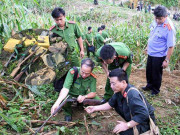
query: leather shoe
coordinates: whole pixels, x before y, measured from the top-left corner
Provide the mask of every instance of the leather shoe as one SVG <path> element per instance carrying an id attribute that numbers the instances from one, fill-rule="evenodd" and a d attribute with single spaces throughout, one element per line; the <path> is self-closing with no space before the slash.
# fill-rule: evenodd
<path id="1" fill-rule="evenodd" d="M 107 102 L 109 100 L 103 99 L 101 100 L 101 104 L 103 104 Z"/>
<path id="2" fill-rule="evenodd" d="M 150 91 L 150 89 L 145 86 L 146 87 L 140 87 L 145 91 Z"/>
<path id="3" fill-rule="evenodd" d="M 72 121 L 72 116 L 67 115 L 66 117 L 65 115 L 65 121 L 69 122 Z"/>
<path id="4" fill-rule="evenodd" d="M 155 96 L 159 94 L 159 92 L 151 92 L 151 95 L 154 96 Z"/>

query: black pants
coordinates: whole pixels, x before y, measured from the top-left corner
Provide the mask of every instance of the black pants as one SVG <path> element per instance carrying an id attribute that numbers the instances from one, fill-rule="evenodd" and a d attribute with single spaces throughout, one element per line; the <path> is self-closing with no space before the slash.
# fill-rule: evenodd
<path id="1" fill-rule="evenodd" d="M 162 79 L 163 69 L 162 65 L 164 60 L 165 60 L 165 56 L 163 57 L 153 57 L 148 55 L 148 58 L 146 68 L 146 73 L 147 85 L 146 87 L 152 90 L 152 92 L 156 94 L 160 92 L 160 90 Z"/>

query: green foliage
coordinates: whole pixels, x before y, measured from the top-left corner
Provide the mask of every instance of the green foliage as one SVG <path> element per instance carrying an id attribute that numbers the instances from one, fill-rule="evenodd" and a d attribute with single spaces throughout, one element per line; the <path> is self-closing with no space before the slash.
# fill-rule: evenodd
<path id="1" fill-rule="evenodd" d="M 78 127 L 70 128 L 62 126 L 63 127 L 56 127 L 57 130 L 58 128 L 58 132 L 55 134 L 60 135 L 58 134 L 65 135 L 73 135 L 71 134 L 75 135 L 79 135 L 79 128 Z"/>
<path id="2" fill-rule="evenodd" d="M 169 8 L 170 7 L 177 7 L 179 5 L 179 1 L 177 0 L 148 0 L 154 4 L 160 4 L 165 6 Z"/>

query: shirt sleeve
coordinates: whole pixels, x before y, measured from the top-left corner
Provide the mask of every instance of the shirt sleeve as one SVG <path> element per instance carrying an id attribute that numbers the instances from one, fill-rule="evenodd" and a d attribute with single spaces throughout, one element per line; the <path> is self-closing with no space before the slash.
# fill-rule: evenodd
<path id="1" fill-rule="evenodd" d="M 109 100 L 108 102 L 111 107 L 115 108 L 116 104 L 116 94 L 114 94 Z"/>
<path id="2" fill-rule="evenodd" d="M 82 33 L 78 25 L 77 24 L 73 24 L 75 25 L 74 30 L 76 38 L 78 38 L 82 36 Z"/>
<path id="3" fill-rule="evenodd" d="M 133 120 L 138 123 L 142 123 L 148 121 L 149 117 L 149 113 L 147 108 L 143 101 L 143 99 L 141 99 L 139 92 L 138 92 L 135 90 L 131 90 L 128 94 L 128 101 L 130 112 L 132 116 L 132 120 Z"/>
<path id="4" fill-rule="evenodd" d="M 64 83 L 63 87 L 69 89 L 71 88 L 73 81 L 74 74 L 71 74 L 70 71 L 74 69 L 70 69 L 68 72 L 66 77 Z"/>
<path id="5" fill-rule="evenodd" d="M 98 51 L 99 51 L 98 49 L 95 55 L 95 60 L 98 62 L 102 62 L 101 58 L 100 60 L 100 55 Z"/>
<path id="6" fill-rule="evenodd" d="M 168 48 L 171 47 L 175 46 L 176 35 L 175 34 L 173 31 L 174 30 L 170 30 L 167 35 L 167 46 Z"/>
<path id="7" fill-rule="evenodd" d="M 102 36 L 99 36 L 99 40 L 104 43 L 104 39 L 105 40 Z"/>
<path id="8" fill-rule="evenodd" d="M 129 63 L 132 64 L 132 60 L 131 51 L 127 59 L 128 64 Z"/>
<path id="9" fill-rule="evenodd" d="M 96 92 L 96 80 L 97 79 L 93 78 L 90 85 L 90 91 L 92 92 Z"/>

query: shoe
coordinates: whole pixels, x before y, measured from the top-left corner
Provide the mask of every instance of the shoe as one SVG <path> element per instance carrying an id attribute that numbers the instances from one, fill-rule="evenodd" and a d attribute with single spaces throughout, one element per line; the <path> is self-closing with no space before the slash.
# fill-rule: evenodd
<path id="1" fill-rule="evenodd" d="M 101 104 L 103 104 L 107 102 L 109 100 L 103 99 L 101 100 Z"/>
<path id="2" fill-rule="evenodd" d="M 159 92 L 156 92 L 152 91 L 151 94 L 153 96 L 155 96 L 159 94 Z"/>
<path id="3" fill-rule="evenodd" d="M 145 91 L 150 91 L 150 89 L 145 86 L 146 87 L 140 87 Z"/>
<path id="4" fill-rule="evenodd" d="M 72 116 L 67 115 L 66 117 L 65 115 L 65 121 L 69 122 L 72 121 Z"/>

